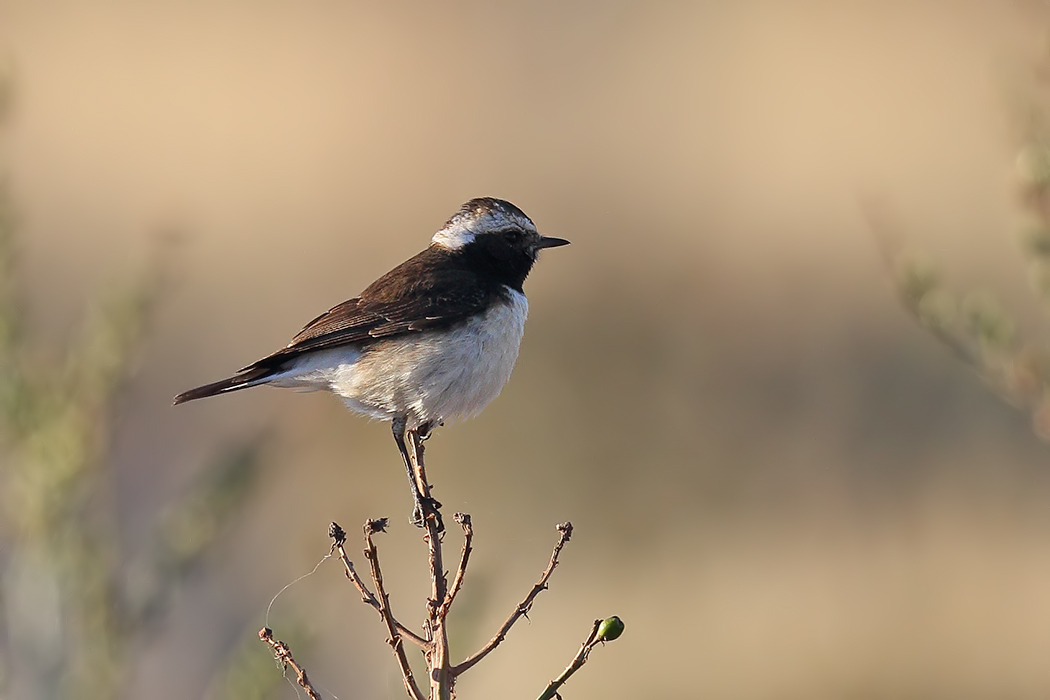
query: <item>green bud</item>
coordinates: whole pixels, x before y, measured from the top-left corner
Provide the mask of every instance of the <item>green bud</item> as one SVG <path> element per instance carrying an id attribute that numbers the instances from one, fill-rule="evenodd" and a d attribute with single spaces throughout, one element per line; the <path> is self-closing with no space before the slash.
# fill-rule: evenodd
<path id="1" fill-rule="evenodd" d="M 615 640 L 623 633 L 625 626 L 618 616 L 613 616 L 602 621 L 599 626 L 597 638 L 602 642 Z"/>

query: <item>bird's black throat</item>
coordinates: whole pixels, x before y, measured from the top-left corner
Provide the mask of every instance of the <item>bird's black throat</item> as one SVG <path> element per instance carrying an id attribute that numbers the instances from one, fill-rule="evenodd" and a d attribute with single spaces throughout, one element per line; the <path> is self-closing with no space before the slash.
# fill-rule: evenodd
<path id="1" fill-rule="evenodd" d="M 452 255 L 459 255 L 471 271 L 490 284 L 501 286 L 504 285 L 523 293 L 523 285 L 535 262 L 535 253 L 531 252 L 519 242 L 499 233 L 480 235 L 457 251 L 450 251 Z M 513 235 L 515 231 L 509 231 L 507 235 Z"/>

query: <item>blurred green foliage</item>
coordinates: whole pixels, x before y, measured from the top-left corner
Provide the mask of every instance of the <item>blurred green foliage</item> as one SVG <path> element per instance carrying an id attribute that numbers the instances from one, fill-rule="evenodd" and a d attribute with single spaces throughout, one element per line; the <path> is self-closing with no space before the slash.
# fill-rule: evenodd
<path id="1" fill-rule="evenodd" d="M 1031 413 L 1034 429 L 1042 438 L 1050 440 L 1050 349 L 1019 337 L 1013 319 L 988 293 L 972 291 L 959 296 L 945 288 L 932 264 L 913 255 L 898 255 L 895 260 L 897 289 L 904 305 L 921 324 L 966 362 L 1004 399 Z M 1016 160 L 1016 174 L 1021 204 L 1028 222 L 1020 233 L 1021 249 L 1029 269 L 1032 287 L 1046 310 L 1050 311 L 1050 143 L 1045 136 L 1050 133 L 1050 113 L 1042 112 L 1038 95 L 1029 101 L 1026 132 Z M 1037 85 L 1043 93 L 1047 86 L 1037 81 Z"/>
<path id="2" fill-rule="evenodd" d="M 220 457 L 185 499 L 168 507 L 147 557 L 147 585 L 130 585 L 131 555 L 121 551 L 110 447 L 115 421 L 162 288 L 164 251 L 157 253 L 156 263 L 136 281 L 113 292 L 94 305 L 67 347 L 53 347 L 30 334 L 18 283 L 17 216 L 5 190 L 0 187 L 0 697 L 109 699 L 125 696 L 135 643 L 143 638 L 193 564 L 215 542 L 248 493 L 258 469 L 258 440 Z M 250 683 L 236 682 L 236 697 L 262 697 L 279 678 L 274 674 L 256 674 Z M 238 678 L 236 668 L 270 661 L 262 652 L 246 661 L 234 653 L 227 676 Z M 11 91 L 0 70 L 0 118 L 9 111 Z"/>
<path id="3" fill-rule="evenodd" d="M 1021 340 L 1015 330 L 1015 323 L 1008 313 L 987 292 L 973 291 L 958 295 L 944 288 L 927 263 L 904 257 L 899 263 L 897 273 L 897 287 L 903 303 L 917 321 L 977 372 L 985 382 L 1007 401 L 1031 412 L 1035 431 L 1045 439 L 1050 439 L 1050 352 L 1037 344 Z M 1037 286 L 1037 291 L 1050 302 L 1050 287 Z"/>

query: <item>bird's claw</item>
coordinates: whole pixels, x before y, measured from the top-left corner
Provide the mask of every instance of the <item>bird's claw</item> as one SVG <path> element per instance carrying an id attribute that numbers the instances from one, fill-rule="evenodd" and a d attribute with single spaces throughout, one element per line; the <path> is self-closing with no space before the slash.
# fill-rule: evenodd
<path id="1" fill-rule="evenodd" d="M 426 527 L 426 519 L 432 514 L 435 520 L 438 534 L 444 532 L 443 520 L 439 510 L 443 505 L 432 497 L 421 497 L 414 505 L 413 511 L 411 519 L 411 523 L 417 527 L 422 528 Z"/>

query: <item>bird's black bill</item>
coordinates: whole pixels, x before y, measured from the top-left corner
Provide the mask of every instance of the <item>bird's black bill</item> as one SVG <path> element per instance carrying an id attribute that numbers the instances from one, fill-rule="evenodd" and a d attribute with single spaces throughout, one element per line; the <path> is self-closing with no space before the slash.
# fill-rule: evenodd
<path id="1" fill-rule="evenodd" d="M 553 237 L 541 237 L 537 248 L 542 249 L 562 246 L 570 244 L 570 241 L 564 239 Z"/>

